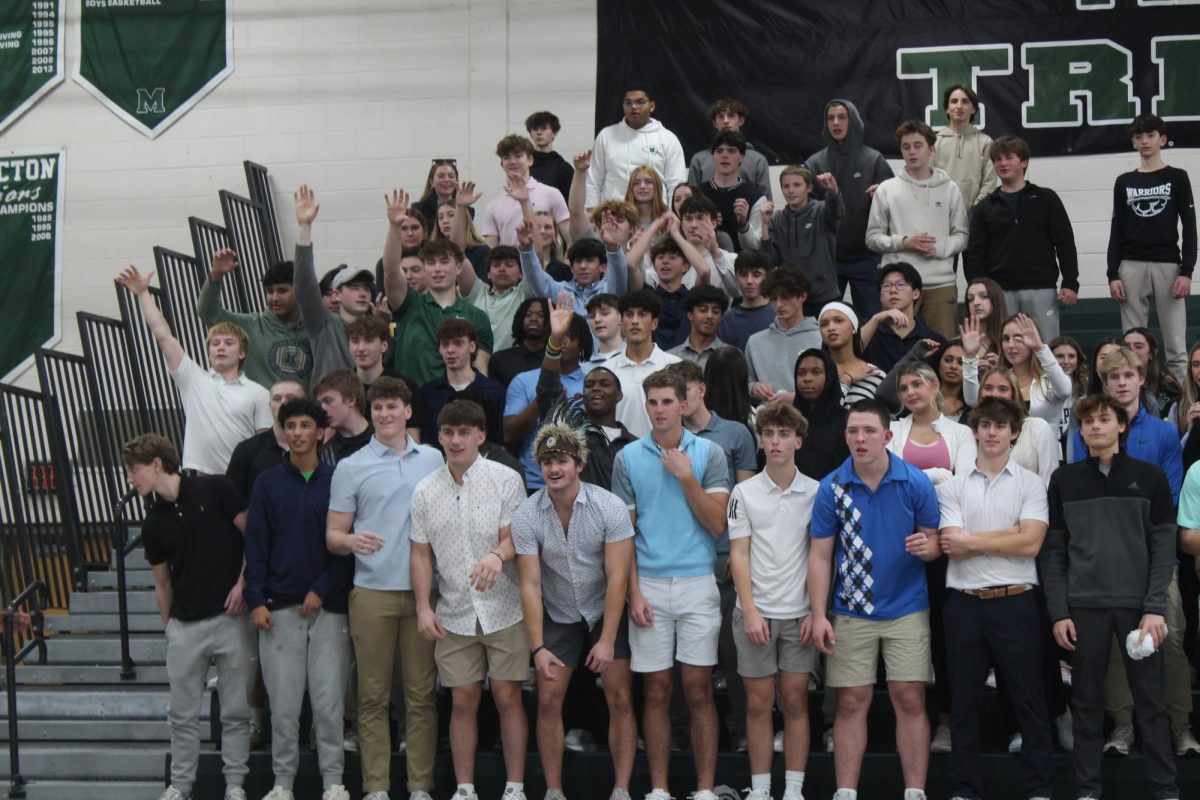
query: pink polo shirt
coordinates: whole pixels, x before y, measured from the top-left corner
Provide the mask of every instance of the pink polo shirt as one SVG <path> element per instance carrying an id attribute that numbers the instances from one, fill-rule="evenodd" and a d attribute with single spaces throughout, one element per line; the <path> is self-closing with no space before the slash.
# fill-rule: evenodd
<path id="1" fill-rule="evenodd" d="M 521 204 L 502 191 L 487 204 L 479 230 L 481 236 L 497 236 L 500 244 L 513 246 L 517 244 L 516 230 L 522 219 Z M 559 190 L 530 178 L 526 185 L 531 205 L 535 211 L 549 211 L 556 223 L 569 219 L 569 213 L 564 198 Z"/>

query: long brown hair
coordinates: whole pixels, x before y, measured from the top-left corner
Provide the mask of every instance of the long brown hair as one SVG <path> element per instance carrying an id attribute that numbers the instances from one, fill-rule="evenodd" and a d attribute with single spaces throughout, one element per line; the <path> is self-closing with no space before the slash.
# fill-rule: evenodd
<path id="1" fill-rule="evenodd" d="M 987 336 L 991 346 L 991 352 L 999 353 L 1001 349 L 1002 331 L 1008 317 L 1006 302 L 1003 290 L 998 283 L 989 278 L 978 278 L 968 282 L 964 299 L 966 304 L 966 295 L 974 285 L 982 285 L 987 291 L 987 295 L 992 307 L 991 313 L 980 322 L 981 332 Z M 968 304 L 966 311 L 969 316 L 970 312 Z"/>

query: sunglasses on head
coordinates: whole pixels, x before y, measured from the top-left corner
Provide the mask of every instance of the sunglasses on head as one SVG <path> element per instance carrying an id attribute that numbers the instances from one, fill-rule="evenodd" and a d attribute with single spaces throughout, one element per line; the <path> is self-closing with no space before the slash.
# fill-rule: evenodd
<path id="1" fill-rule="evenodd" d="M 433 165 L 437 166 L 446 165 L 456 166 L 457 164 L 456 159 L 450 158 L 433 158 L 432 161 Z"/>

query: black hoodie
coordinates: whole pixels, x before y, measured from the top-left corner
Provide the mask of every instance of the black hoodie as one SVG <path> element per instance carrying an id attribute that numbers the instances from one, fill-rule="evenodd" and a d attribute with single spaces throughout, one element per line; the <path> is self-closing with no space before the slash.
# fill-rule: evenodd
<path id="1" fill-rule="evenodd" d="M 821 358 L 825 367 L 826 379 L 823 391 L 814 403 L 810 404 L 796 391 L 793 404 L 808 421 L 808 431 L 795 458 L 796 467 L 805 475 L 819 481 L 849 458 L 849 452 L 844 435 L 848 411 L 842 405 L 842 391 L 836 366 L 827 351 L 814 348 L 801 352 L 796 361 L 797 366 L 802 359 L 815 356 Z"/>
<path id="2" fill-rule="evenodd" d="M 822 117 L 822 137 L 828 146 L 809 157 L 805 163 L 815 176 L 827 172 L 833 173 L 845 206 L 844 216 L 837 234 L 837 261 L 842 262 L 854 262 L 874 255 L 865 245 L 865 234 L 872 198 L 865 193 L 869 187 L 896 176 L 894 171 L 880 152 L 864 144 L 865 127 L 857 107 L 849 100 L 835 98 L 826 104 Z M 846 106 L 849 117 L 849 132 L 842 142 L 835 141 L 829 133 L 825 120 L 829 107 L 835 104 Z M 819 187 L 814 187 L 822 198 Z"/>

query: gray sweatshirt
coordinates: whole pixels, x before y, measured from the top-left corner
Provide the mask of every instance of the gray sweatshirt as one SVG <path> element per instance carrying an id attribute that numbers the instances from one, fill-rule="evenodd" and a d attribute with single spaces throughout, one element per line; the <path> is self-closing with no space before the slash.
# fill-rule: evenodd
<path id="1" fill-rule="evenodd" d="M 353 370 L 355 366 L 350 354 L 344 321 L 338 316 L 327 311 L 324 306 L 315 269 L 312 244 L 305 246 L 297 245 L 295 249 L 294 268 L 294 289 L 301 316 L 311 349 L 313 358 L 312 380 L 315 384 L 320 378 L 332 370 L 344 368 Z"/>
<path id="2" fill-rule="evenodd" d="M 824 303 L 840 298 L 837 276 L 837 233 L 844 214 L 844 205 L 840 193 L 823 201 L 811 199 L 797 211 L 785 206 L 775 211 L 771 218 L 769 239 L 761 244 L 761 249 L 768 254 L 776 265 L 795 268 L 805 273 L 810 280 L 809 299 L 814 303 Z"/>
<path id="3" fill-rule="evenodd" d="M 767 328 L 752 335 L 747 342 L 745 354 L 749 369 L 750 385 L 761 382 L 769 385 L 777 391 L 795 391 L 794 367 L 800 353 L 808 349 L 821 347 L 821 339 L 816 319 L 807 316 L 797 326 L 785 330 L 776 318 Z"/>

